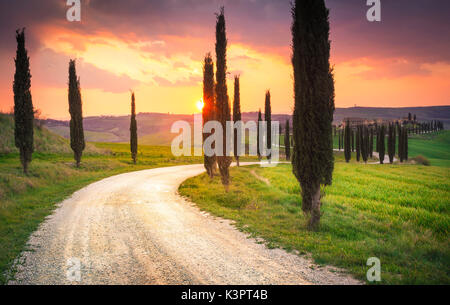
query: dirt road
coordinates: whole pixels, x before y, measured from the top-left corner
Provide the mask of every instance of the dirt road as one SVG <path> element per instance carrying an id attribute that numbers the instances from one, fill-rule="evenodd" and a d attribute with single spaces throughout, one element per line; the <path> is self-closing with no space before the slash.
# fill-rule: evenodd
<path id="1" fill-rule="evenodd" d="M 9 284 L 242 284 L 340 284 L 359 283 L 353 279 L 339 272 L 333 272 L 334 268 L 313 266 L 310 260 L 278 249 L 269 249 L 235 229 L 228 221 L 212 217 L 177 195 L 177 189 L 181 181 L 204 172 L 203 165 L 188 165 L 153 169 L 123 174 L 105 179 L 83 188 L 61 203 L 52 215 L 47 218 L 29 240 L 29 251 L 22 252 L 15 277 Z"/>

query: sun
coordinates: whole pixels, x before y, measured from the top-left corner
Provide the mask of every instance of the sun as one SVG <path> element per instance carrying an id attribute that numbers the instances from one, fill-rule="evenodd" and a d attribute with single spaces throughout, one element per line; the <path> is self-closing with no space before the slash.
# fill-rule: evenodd
<path id="1" fill-rule="evenodd" d="M 197 101 L 196 105 L 199 111 L 203 111 L 202 110 L 204 106 L 204 104 L 203 99 L 199 99 L 201 100 Z"/>

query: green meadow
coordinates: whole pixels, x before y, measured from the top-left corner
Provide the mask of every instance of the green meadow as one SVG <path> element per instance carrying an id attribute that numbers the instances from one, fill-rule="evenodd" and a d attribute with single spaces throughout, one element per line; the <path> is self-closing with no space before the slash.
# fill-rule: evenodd
<path id="1" fill-rule="evenodd" d="M 332 265 L 344 268 L 356 277 L 365 281 L 367 269 L 366 262 L 369 257 L 378 257 L 381 262 L 381 284 L 450 284 L 450 242 L 448 238 L 450 227 L 450 172 L 444 167 L 413 165 L 388 165 L 364 164 L 353 161 L 347 164 L 343 160 L 342 153 L 337 153 L 332 185 L 324 189 L 321 224 L 318 232 L 306 231 L 306 219 L 301 209 L 301 199 L 299 185 L 292 173 L 291 164 L 283 164 L 273 168 L 262 168 L 258 166 L 235 168 L 231 170 L 232 183 L 229 192 L 225 192 L 218 176 L 212 181 L 204 174 L 185 181 L 179 188 L 179 192 L 213 215 L 234 220 L 238 228 L 254 237 L 263 237 L 268 247 L 279 247 L 289 250 L 296 250 L 301 254 L 311 254 L 316 263 L 323 265 Z"/>

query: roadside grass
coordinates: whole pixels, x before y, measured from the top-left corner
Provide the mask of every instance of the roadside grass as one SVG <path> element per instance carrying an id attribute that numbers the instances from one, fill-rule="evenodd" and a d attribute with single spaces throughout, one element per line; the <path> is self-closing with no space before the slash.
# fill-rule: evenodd
<path id="1" fill-rule="evenodd" d="M 92 145 L 94 150 L 82 158 L 81 168 L 76 169 L 72 153 L 33 153 L 33 160 L 30 164 L 29 175 L 24 175 L 21 168 L 18 153 L 0 154 L 0 283 L 6 283 L 5 272 L 9 270 L 14 260 L 24 248 L 30 234 L 37 229 L 38 225 L 53 211 L 56 203 L 60 202 L 77 190 L 93 182 L 109 176 L 132 171 L 168 166 L 196 163 L 203 163 L 202 157 L 172 157 L 171 148 L 163 146 L 139 146 L 138 162 L 135 166 L 131 161 L 128 144 L 119 144 L 97 143 Z"/>
<path id="2" fill-rule="evenodd" d="M 223 189 L 218 176 L 212 181 L 204 174 L 185 181 L 179 188 L 179 192 L 197 204 L 200 208 L 214 215 L 234 220 L 238 229 L 264 239 L 269 247 L 279 247 L 289 250 L 297 250 L 302 254 L 311 253 L 315 263 L 332 265 L 345 268 L 357 278 L 366 281 L 367 263 L 368 257 L 378 257 L 381 262 L 381 284 L 450 284 L 450 243 L 448 236 L 450 225 L 450 173 L 446 168 L 411 165 L 366 165 L 354 162 L 348 164 L 343 161 L 342 153 L 337 153 L 333 181 L 333 185 L 325 188 L 326 195 L 323 200 L 321 224 L 319 232 L 310 232 L 305 229 L 307 220 L 301 210 L 300 188 L 292 173 L 291 164 L 282 164 L 270 169 L 254 166 L 231 169 L 232 182 L 228 194 Z"/>

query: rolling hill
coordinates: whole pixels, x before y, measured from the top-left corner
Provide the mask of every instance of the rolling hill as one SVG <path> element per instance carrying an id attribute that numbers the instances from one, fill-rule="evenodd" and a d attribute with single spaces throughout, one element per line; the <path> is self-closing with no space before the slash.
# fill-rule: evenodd
<path id="1" fill-rule="evenodd" d="M 404 117 L 411 113 L 416 115 L 419 121 L 439 120 L 444 122 L 446 128 L 450 127 L 450 106 L 437 106 L 435 107 L 382 108 L 355 107 L 349 108 L 337 108 L 334 115 L 334 119 L 335 123 L 340 123 L 345 117 L 378 118 L 391 119 Z M 171 127 L 174 122 L 179 120 L 183 120 L 193 124 L 193 115 L 188 115 L 157 113 L 138 113 L 137 118 L 139 143 L 149 145 L 170 145 L 171 142 L 175 135 L 170 132 Z M 92 142 L 108 142 L 123 143 L 129 141 L 129 127 L 130 115 L 125 116 L 100 116 L 86 117 L 84 120 L 84 127 L 86 140 Z M 48 119 L 43 122 L 48 129 L 66 138 L 69 138 L 69 122 L 65 121 Z M 272 114 L 272 120 L 282 122 L 283 127 L 285 121 L 293 116 L 286 114 Z M 242 116 L 243 121 L 257 120 L 257 112 L 244 112 Z"/>
<path id="2" fill-rule="evenodd" d="M 71 154 L 72 152 L 69 143 L 69 141 L 62 136 L 47 129 L 47 127 L 40 124 L 36 124 L 34 130 L 34 144 L 35 152 L 42 153 L 56 153 Z M 2 134 L 0 138 L 0 154 L 17 153 L 18 149 L 15 147 L 14 132 L 14 119 L 12 115 L 8 114 L 0 113 L 0 130 Z M 103 153 L 102 150 L 90 144 L 89 143 L 86 147 L 85 153 Z"/>

